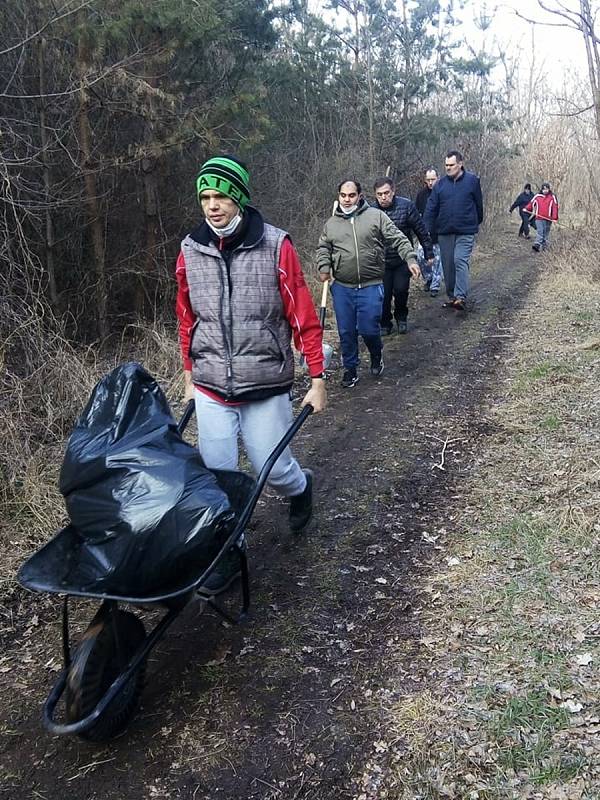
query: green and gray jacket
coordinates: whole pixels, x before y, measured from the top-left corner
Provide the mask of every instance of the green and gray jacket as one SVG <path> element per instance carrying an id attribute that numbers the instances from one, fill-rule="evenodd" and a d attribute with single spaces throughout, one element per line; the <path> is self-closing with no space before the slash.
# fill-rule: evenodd
<path id="1" fill-rule="evenodd" d="M 408 238 L 400 231 L 383 211 L 370 207 L 362 198 L 358 208 L 352 215 L 347 216 L 338 208 L 332 217 L 326 222 L 318 244 L 316 259 L 319 272 L 330 273 L 342 286 L 359 287 L 382 283 L 385 267 L 385 245 L 396 250 L 404 261 L 416 261 L 416 255 Z"/>

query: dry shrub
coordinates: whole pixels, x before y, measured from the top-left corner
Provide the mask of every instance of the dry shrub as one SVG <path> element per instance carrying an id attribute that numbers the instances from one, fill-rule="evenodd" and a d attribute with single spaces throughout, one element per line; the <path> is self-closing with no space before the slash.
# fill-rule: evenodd
<path id="1" fill-rule="evenodd" d="M 579 279 L 595 282 L 600 281 L 600 263 L 597 256 L 600 245 L 600 234 L 591 228 L 575 233 L 560 229 L 552 231 L 552 236 L 557 241 L 557 245 L 551 249 L 545 257 L 549 268 L 555 272 L 574 275 Z"/>
<path id="2" fill-rule="evenodd" d="M 97 381 L 118 364 L 130 360 L 140 361 L 162 383 L 171 399 L 179 397 L 182 389 L 180 359 L 175 335 L 159 324 L 151 329 L 137 324 L 127 328 L 117 343 L 113 342 L 103 348 L 93 346 L 77 349 L 65 336 L 58 321 L 40 303 L 28 304 L 7 293 L 1 298 L 0 345 L 0 555 L 5 575 L 12 576 L 18 563 L 31 548 L 46 540 L 64 520 L 64 504 L 56 486 L 66 439 Z"/>
<path id="3" fill-rule="evenodd" d="M 143 323 L 134 323 L 128 326 L 122 333 L 120 339 L 112 357 L 115 366 L 126 361 L 137 361 L 144 365 L 160 384 L 171 402 L 176 403 L 183 393 L 183 378 L 180 349 L 174 327 L 157 320 L 150 326 Z"/>

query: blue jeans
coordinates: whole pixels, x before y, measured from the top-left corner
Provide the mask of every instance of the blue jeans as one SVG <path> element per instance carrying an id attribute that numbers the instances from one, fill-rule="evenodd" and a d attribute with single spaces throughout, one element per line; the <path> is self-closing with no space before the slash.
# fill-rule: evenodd
<path id="1" fill-rule="evenodd" d="M 331 292 L 342 352 L 342 361 L 345 369 L 356 369 L 359 363 L 358 348 L 358 335 L 362 336 L 373 361 L 376 362 L 381 358 L 382 348 L 380 329 L 384 292 L 383 283 L 359 288 L 342 286 L 335 280 L 331 286 Z"/>
<path id="2" fill-rule="evenodd" d="M 536 222 L 536 237 L 534 245 L 540 249 L 546 249 L 549 245 L 550 233 L 552 222 L 548 220 L 538 219 Z"/>
<path id="3" fill-rule="evenodd" d="M 469 272 L 470 260 L 475 241 L 475 234 L 439 234 L 438 239 L 442 265 L 447 294 L 449 298 L 454 298 L 466 299 L 468 295 L 469 283 Z"/>
<path id="4" fill-rule="evenodd" d="M 291 425 L 293 420 L 292 404 L 288 393 L 274 396 L 264 400 L 247 402 L 236 406 L 230 406 L 213 399 L 197 389 L 194 394 L 198 432 L 198 441 L 200 453 L 205 464 L 210 469 L 238 470 L 238 436 L 241 435 L 248 457 L 257 475 L 277 444 Z M 275 464 L 269 476 L 268 484 L 281 495 L 288 497 L 301 494 L 306 486 L 306 477 L 288 446 Z"/>
<path id="5" fill-rule="evenodd" d="M 433 245 L 434 259 L 434 264 L 430 267 L 424 257 L 423 247 L 419 244 L 416 251 L 418 263 L 420 268 L 423 279 L 426 283 L 430 281 L 430 290 L 435 291 L 439 290 L 442 280 L 442 271 L 439 246 L 437 243 Z"/>

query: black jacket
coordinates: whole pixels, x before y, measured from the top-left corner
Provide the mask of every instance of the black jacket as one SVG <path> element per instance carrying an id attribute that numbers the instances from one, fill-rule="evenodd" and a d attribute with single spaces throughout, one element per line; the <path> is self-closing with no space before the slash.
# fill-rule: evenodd
<path id="1" fill-rule="evenodd" d="M 415 205 L 410 199 L 395 195 L 390 206 L 385 209 L 376 202 L 373 207 L 383 210 L 396 226 L 412 243 L 415 235 L 423 248 L 426 259 L 433 258 L 433 250 L 431 238 Z M 396 250 L 386 247 L 385 256 L 385 269 L 394 269 L 401 266 L 406 266 L 406 262 L 401 259 Z"/>
<path id="2" fill-rule="evenodd" d="M 511 213 L 517 206 L 520 211 L 530 202 L 534 195 L 532 191 L 528 192 L 524 191 L 519 194 L 511 206 L 509 210 Z"/>
<path id="3" fill-rule="evenodd" d="M 415 200 L 416 207 L 422 217 L 424 216 L 425 211 L 428 199 L 431 194 L 432 189 L 425 185 L 418 193 Z M 431 237 L 433 245 L 438 243 L 437 235 L 435 231 L 430 230 L 429 232 Z"/>

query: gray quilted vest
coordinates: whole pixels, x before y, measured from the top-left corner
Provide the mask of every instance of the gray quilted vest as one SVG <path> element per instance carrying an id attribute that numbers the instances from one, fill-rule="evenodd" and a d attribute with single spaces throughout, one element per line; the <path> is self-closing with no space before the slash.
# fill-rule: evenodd
<path id="1" fill-rule="evenodd" d="M 265 223 L 263 236 L 254 246 L 241 246 L 233 252 L 230 263 L 230 284 L 225 261 L 214 243 L 202 245 L 187 236 L 182 244 L 191 303 L 196 319 L 190 343 L 190 356 L 192 360 L 192 377 L 195 384 L 214 390 L 232 398 L 249 391 L 289 386 L 294 380 L 294 360 L 291 347 L 291 328 L 285 316 L 279 286 L 278 264 L 281 247 L 287 233 Z"/>

